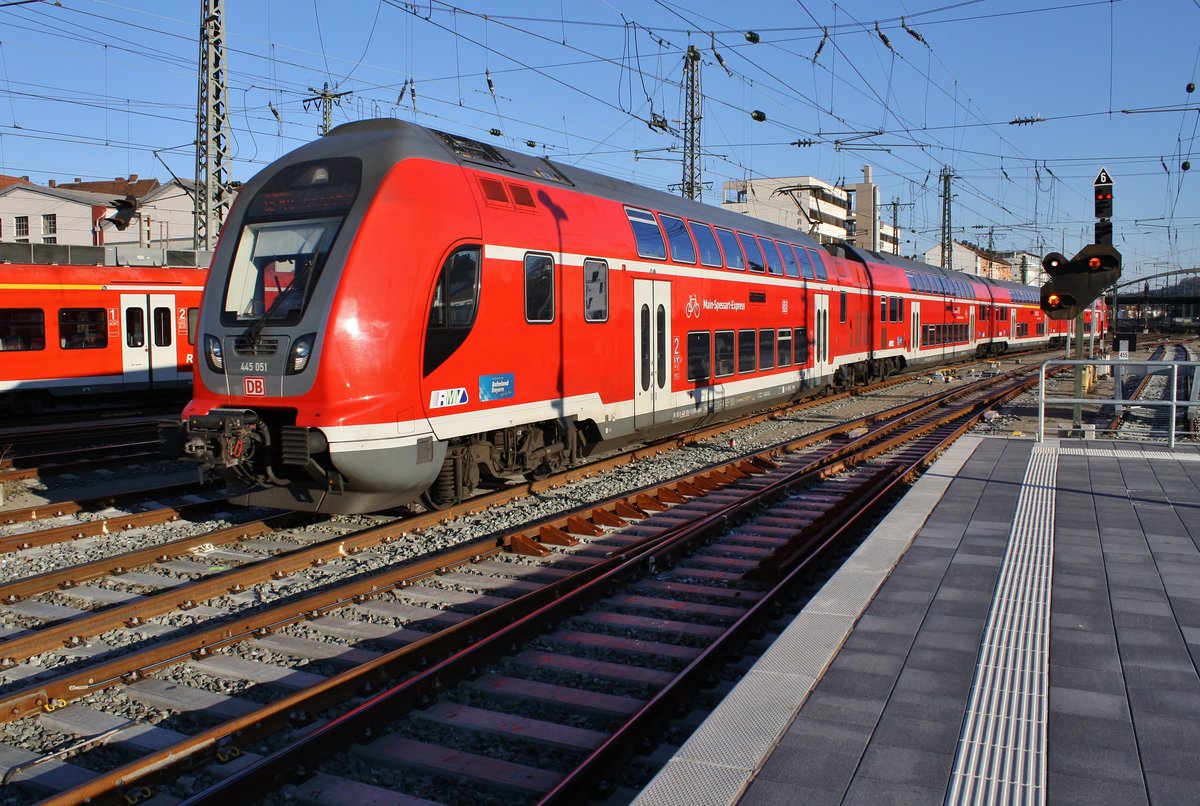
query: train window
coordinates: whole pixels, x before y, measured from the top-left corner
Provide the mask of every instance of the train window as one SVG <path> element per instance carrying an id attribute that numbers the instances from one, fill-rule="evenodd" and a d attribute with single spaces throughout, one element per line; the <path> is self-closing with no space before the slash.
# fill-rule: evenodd
<path id="1" fill-rule="evenodd" d="M 186 314 L 187 320 L 187 343 L 193 346 L 196 342 L 196 337 L 199 309 L 198 307 L 189 307 Z"/>
<path id="2" fill-rule="evenodd" d="M 726 266 L 731 269 L 745 270 L 745 258 L 733 232 L 726 229 L 716 228 L 717 235 L 724 253 Z"/>
<path id="3" fill-rule="evenodd" d="M 766 238 L 759 238 L 762 248 L 769 274 L 783 276 L 784 272 L 783 264 L 779 255 L 778 249 L 774 241 Z"/>
<path id="4" fill-rule="evenodd" d="M 711 227 L 706 224 L 692 221 L 688 224 L 699 250 L 700 261 L 702 265 L 713 267 L 721 267 L 723 263 L 720 249 Z"/>
<path id="5" fill-rule="evenodd" d="M 656 308 L 656 359 L 657 386 L 660 390 L 665 388 L 667 377 L 666 363 L 668 354 L 667 343 L 667 322 L 665 304 L 659 303 Z"/>
<path id="6" fill-rule="evenodd" d="M 790 278 L 796 279 L 800 277 L 800 269 L 792 250 L 786 242 L 778 244 L 780 254 L 784 263 L 786 275 Z"/>
<path id="7" fill-rule="evenodd" d="M 757 345 L 756 340 L 756 330 L 743 330 L 738 332 L 738 371 L 741 373 L 754 372 L 755 366 Z"/>
<path id="8" fill-rule="evenodd" d="M 423 373 L 427 375 L 439 366 L 463 344 L 472 328 L 477 307 L 480 278 L 480 248 L 476 246 L 458 248 L 445 260 L 434 289 L 427 326 Z"/>
<path id="9" fill-rule="evenodd" d="M 886 295 L 880 295 L 880 322 L 887 322 L 888 320 L 887 314 L 888 308 L 888 299 Z"/>
<path id="10" fill-rule="evenodd" d="M 839 322 L 844 324 L 847 320 L 847 291 L 841 291 L 839 297 Z"/>
<path id="11" fill-rule="evenodd" d="M 731 331 L 717 331 L 714 335 L 714 345 L 715 373 L 716 377 L 725 377 L 735 374 L 735 333 Z"/>
<path id="12" fill-rule="evenodd" d="M 792 245 L 795 256 L 800 266 L 801 272 L 804 279 L 811 280 L 815 279 L 811 261 L 807 251 L 803 247 Z"/>
<path id="13" fill-rule="evenodd" d="M 811 249 L 810 252 L 815 273 L 817 279 L 823 281 L 828 279 L 823 257 L 820 249 Z"/>
<path id="14" fill-rule="evenodd" d="M 745 233 L 738 233 L 738 237 L 745 251 L 749 266 L 751 271 L 760 273 L 765 272 L 766 269 L 761 248 L 753 236 Z"/>
<path id="15" fill-rule="evenodd" d="M 888 322 L 902 322 L 900 314 L 900 298 L 897 296 L 888 297 Z"/>
<path id="16" fill-rule="evenodd" d="M 169 347 L 173 342 L 174 319 L 172 309 L 167 307 L 155 307 L 152 312 L 152 337 L 154 345 L 158 347 Z"/>
<path id="17" fill-rule="evenodd" d="M 16 308 L 12 309 L 0 309 L 0 351 L 22 351 L 43 350 L 45 346 L 45 335 L 44 314 L 41 309 L 25 308 Z"/>
<path id="18" fill-rule="evenodd" d="M 554 321 L 555 314 L 554 291 L 554 264 L 551 255 L 530 253 L 526 254 L 524 262 L 525 286 L 525 314 L 527 322 L 538 322 L 545 323 Z"/>
<path id="19" fill-rule="evenodd" d="M 708 382 L 710 376 L 711 358 L 711 350 L 709 334 L 707 331 L 688 332 L 687 341 L 687 367 L 688 371 L 687 380 L 691 382 Z"/>
<path id="20" fill-rule="evenodd" d="M 131 307 L 125 310 L 126 345 L 132 348 L 138 348 L 145 346 L 145 319 L 143 309 Z"/>
<path id="21" fill-rule="evenodd" d="M 796 328 L 793 330 L 794 340 L 794 347 L 795 363 L 803 365 L 808 363 L 809 344 L 807 328 Z"/>
<path id="22" fill-rule="evenodd" d="M 638 253 L 641 257 L 659 259 L 666 259 L 666 248 L 664 238 L 657 221 L 651 212 L 630 208 L 625 209 L 635 237 Z"/>
<path id="23" fill-rule="evenodd" d="M 59 309 L 59 340 L 62 349 L 102 349 L 108 346 L 107 316 L 105 308 L 90 308 L 86 309 Z"/>
<path id="24" fill-rule="evenodd" d="M 694 264 L 696 260 L 696 249 L 682 219 L 659 214 L 670 247 L 671 259 L 676 262 Z"/>
<path id="25" fill-rule="evenodd" d="M 790 329 L 779 329 L 778 336 L 778 343 L 777 354 L 779 367 L 786 367 L 792 365 L 792 333 Z"/>
<path id="26" fill-rule="evenodd" d="M 222 323 L 231 326 L 253 322 L 276 321 L 287 325 L 298 322 L 310 298 L 342 219 L 336 217 L 243 225 L 230 268 L 221 317 Z"/>
<path id="27" fill-rule="evenodd" d="M 607 265 L 605 261 L 593 259 L 585 259 L 583 264 L 584 284 L 584 307 L 585 321 L 592 322 L 603 322 L 608 320 L 608 302 Z"/>
<path id="28" fill-rule="evenodd" d="M 905 315 L 904 311 L 905 305 L 905 301 L 903 297 L 897 297 L 897 317 L 895 321 L 902 322 L 905 320 Z"/>
<path id="29" fill-rule="evenodd" d="M 758 357 L 759 369 L 763 370 L 775 368 L 775 330 L 761 330 L 759 333 L 759 342 Z"/>
<path id="30" fill-rule="evenodd" d="M 640 339 L 640 384 L 642 392 L 649 391 L 651 380 L 651 326 L 649 305 L 643 303 L 639 312 L 640 325 L 639 329 Z"/>

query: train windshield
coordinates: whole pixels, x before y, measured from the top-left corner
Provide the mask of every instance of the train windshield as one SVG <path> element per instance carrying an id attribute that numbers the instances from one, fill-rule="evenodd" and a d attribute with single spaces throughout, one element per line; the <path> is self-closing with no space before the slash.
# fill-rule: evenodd
<path id="1" fill-rule="evenodd" d="M 322 269 L 342 218 L 334 217 L 249 224 L 243 227 L 231 268 L 222 311 L 222 321 L 228 325 L 275 322 L 289 324 L 299 321 Z"/>

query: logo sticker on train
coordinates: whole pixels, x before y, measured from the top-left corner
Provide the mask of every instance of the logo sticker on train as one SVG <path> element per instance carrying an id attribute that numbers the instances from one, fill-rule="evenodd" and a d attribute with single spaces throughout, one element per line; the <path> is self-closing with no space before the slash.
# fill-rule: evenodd
<path id="1" fill-rule="evenodd" d="M 263 377 L 253 377 L 247 376 L 243 378 L 243 391 L 245 396 L 265 396 L 265 382 Z"/>
<path id="2" fill-rule="evenodd" d="M 466 388 L 460 388 L 444 390 L 436 390 L 431 393 L 430 404 L 430 408 L 438 408 L 462 405 L 468 402 L 468 394 Z"/>
<path id="3" fill-rule="evenodd" d="M 481 402 L 511 398 L 514 394 L 514 375 L 510 373 L 479 376 L 479 398 Z"/>

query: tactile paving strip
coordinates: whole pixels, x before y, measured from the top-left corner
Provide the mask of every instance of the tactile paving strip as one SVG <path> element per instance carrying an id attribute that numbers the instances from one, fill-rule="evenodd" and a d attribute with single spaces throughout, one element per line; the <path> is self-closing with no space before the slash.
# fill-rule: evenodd
<path id="1" fill-rule="evenodd" d="M 1008 804 L 1044 804 L 1046 800 L 1046 739 L 1051 583 L 1056 479 L 1059 449 L 1040 445 L 1033 449 L 1020 492 L 1013 525 L 982 643 L 945 804 L 1003 803 Z"/>

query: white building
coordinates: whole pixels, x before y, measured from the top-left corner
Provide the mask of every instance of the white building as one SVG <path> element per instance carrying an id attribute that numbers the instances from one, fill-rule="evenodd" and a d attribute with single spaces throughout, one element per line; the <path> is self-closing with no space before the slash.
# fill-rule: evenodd
<path id="1" fill-rule="evenodd" d="M 117 178 L 113 181 L 39 185 L 19 180 L 0 189 L 0 243 L 37 244 L 58 244 L 74 246 L 123 246 L 186 250 L 193 248 L 194 218 L 194 181 L 175 179 L 161 185 L 156 179 L 142 180 L 132 174 L 128 179 Z M 123 229 L 118 226 L 118 210 L 127 207 Z"/>
<path id="2" fill-rule="evenodd" d="M 864 182 L 847 187 L 840 187 L 811 176 L 779 177 L 732 181 L 723 183 L 723 206 L 727 209 L 786 226 L 808 233 L 821 242 L 847 242 L 876 251 L 899 254 L 896 229 L 878 219 L 877 188 L 870 182 L 870 167 L 864 167 Z"/>
<path id="3" fill-rule="evenodd" d="M 969 274 L 1001 280 L 1021 280 L 1014 276 L 1012 265 L 998 253 L 989 251 L 965 242 L 953 241 L 951 251 L 951 264 L 948 268 Z M 926 251 L 924 258 L 926 262 L 940 267 L 942 248 L 940 244 Z"/>

